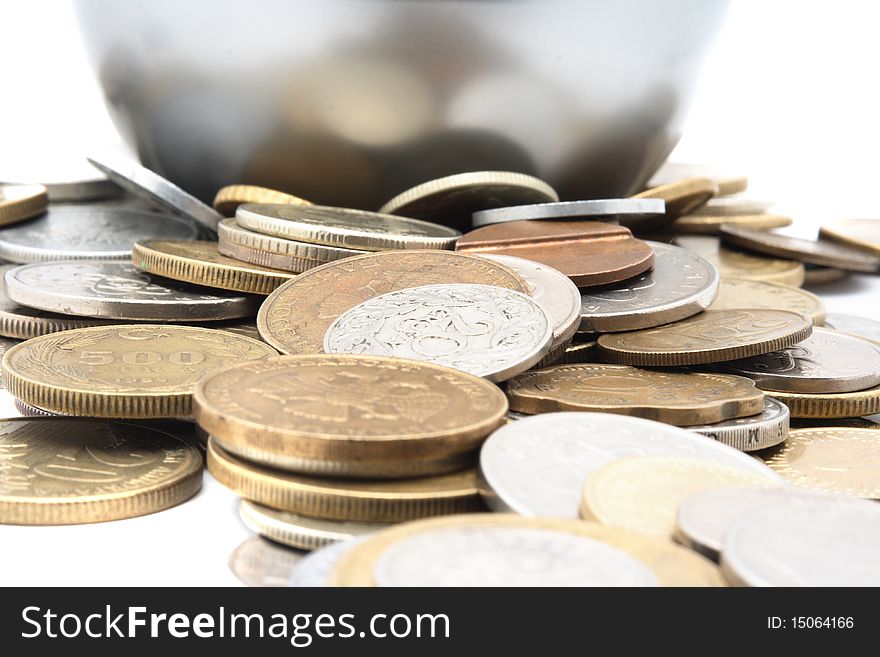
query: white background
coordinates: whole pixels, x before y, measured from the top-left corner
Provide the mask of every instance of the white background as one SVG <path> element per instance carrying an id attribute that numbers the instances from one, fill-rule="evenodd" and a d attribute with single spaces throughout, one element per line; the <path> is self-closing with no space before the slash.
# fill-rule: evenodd
<path id="1" fill-rule="evenodd" d="M 712 164 L 750 175 L 753 196 L 772 199 L 798 220 L 793 232 L 811 237 L 821 221 L 846 216 L 880 217 L 878 158 L 880 154 L 880 93 L 878 87 L 880 3 L 861 1 L 734 0 L 724 31 L 711 55 L 683 137 L 671 160 Z M 6 558 L 0 566 L 0 585 L 73 584 L 98 585 L 225 585 L 238 583 L 226 565 L 231 551 L 250 534 L 236 519 L 234 496 L 207 477 L 205 488 L 193 501 L 161 514 L 102 525 L 57 528 L 0 526 L 0 541 Z M 63 0 L 0 0 L 0 63 L 0 178 L 72 178 L 91 175 L 82 157 L 100 146 L 119 142 L 82 53 L 70 6 Z M 817 289 L 831 312 L 850 312 L 880 319 L 878 279 L 855 277 L 844 283 Z M 8 411 L 8 401 L 0 400 L 0 411 Z"/>

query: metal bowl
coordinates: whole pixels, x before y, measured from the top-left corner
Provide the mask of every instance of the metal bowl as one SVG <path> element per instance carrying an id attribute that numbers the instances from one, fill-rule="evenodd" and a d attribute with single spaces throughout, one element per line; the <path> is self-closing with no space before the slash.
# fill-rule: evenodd
<path id="1" fill-rule="evenodd" d="M 723 20 L 728 0 L 244 0 L 151 0 L 147 2 L 75 0 L 83 38 L 117 126 L 144 163 L 200 197 L 209 200 L 221 185 L 239 182 L 275 187 L 320 203 L 374 209 L 404 189 L 434 177 L 481 169 L 515 170 L 545 178 L 566 199 L 627 196 L 645 182 L 675 146 L 704 57 Z"/>

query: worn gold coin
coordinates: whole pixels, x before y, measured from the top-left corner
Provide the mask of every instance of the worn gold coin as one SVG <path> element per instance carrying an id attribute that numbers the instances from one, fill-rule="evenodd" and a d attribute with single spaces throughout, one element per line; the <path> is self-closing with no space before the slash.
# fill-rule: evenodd
<path id="1" fill-rule="evenodd" d="M 880 256 L 880 219 L 842 219 L 820 226 L 819 237 L 849 245 Z"/>
<path id="2" fill-rule="evenodd" d="M 664 200 L 666 205 L 666 216 L 668 220 L 673 220 L 683 215 L 693 212 L 713 197 L 719 193 L 719 186 L 714 180 L 703 177 L 680 180 L 653 187 L 634 195 L 634 198 L 652 198 Z"/>
<path id="3" fill-rule="evenodd" d="M 763 354 L 790 346 L 808 337 L 812 331 L 812 324 L 809 318 L 802 314 L 784 310 L 766 309 L 733 309 L 729 310 L 708 310 L 684 320 L 652 329 L 601 335 L 598 340 L 599 356 L 607 362 L 645 366 L 669 366 L 714 363 Z"/>
<path id="4" fill-rule="evenodd" d="M 139 268 L 155 275 L 205 286 L 248 293 L 267 295 L 282 284 L 292 279 L 296 275 L 290 272 L 245 263 L 220 254 L 215 241 L 156 241 L 135 242 L 132 254 L 132 263 Z"/>
<path id="5" fill-rule="evenodd" d="M 233 217 L 239 205 L 250 203 L 268 204 L 312 205 L 309 201 L 287 193 L 264 187 L 244 184 L 237 184 L 223 187 L 216 194 L 212 205 L 223 217 Z"/>
<path id="6" fill-rule="evenodd" d="M 225 365 L 278 355 L 273 349 L 262 342 L 224 331 L 198 327 L 147 324 L 143 325 L 117 325 L 76 329 L 34 338 L 12 348 L 3 356 L 2 369 L 7 388 L 15 396 L 31 406 L 58 414 L 111 418 L 150 418 L 188 416 L 191 412 L 191 396 L 197 382 L 206 374 Z"/>
<path id="7" fill-rule="evenodd" d="M 0 522 L 8 524 L 51 525 L 103 522 L 150 514 L 176 505 L 196 494 L 202 483 L 202 456 L 195 446 L 168 433 L 140 425 L 87 419 L 24 418 L 0 421 Z"/>
<path id="8" fill-rule="evenodd" d="M 398 522 L 429 516 L 482 510 L 483 506 L 479 495 L 477 475 L 473 468 L 439 476 L 387 481 L 365 480 L 341 480 L 303 476 L 259 466 L 240 459 L 222 449 L 212 438 L 207 447 L 207 467 L 214 477 L 241 497 L 272 508 L 305 516 L 334 520 L 365 522 Z"/>
<path id="9" fill-rule="evenodd" d="M 810 292 L 796 287 L 763 281 L 731 278 L 723 278 L 717 296 L 709 308 L 713 310 L 720 310 L 750 308 L 772 308 L 796 312 L 809 316 L 816 327 L 824 325 L 826 312 L 824 304 L 820 298 Z"/>
<path id="10" fill-rule="evenodd" d="M 0 226 L 10 225 L 36 216 L 46 211 L 48 207 L 48 193 L 45 186 L 36 184 L 0 184 Z"/>
<path id="11" fill-rule="evenodd" d="M 322 352 L 325 332 L 341 314 L 367 300 L 384 293 L 420 286 L 447 283 L 467 283 L 499 286 L 528 294 L 528 284 L 510 268 L 484 258 L 447 251 L 432 250 L 428 251 L 392 251 L 372 253 L 326 264 L 303 273 L 271 294 L 260 307 L 257 322 L 260 333 L 266 341 L 283 353 L 302 354 Z"/>
<path id="12" fill-rule="evenodd" d="M 201 380 L 194 393 L 194 414 L 199 424 L 226 450 L 258 463 L 311 474 L 341 476 L 412 477 L 459 469 L 474 461 L 474 452 L 485 437 L 502 424 L 508 403 L 502 390 L 485 379 L 442 366 L 417 361 L 369 356 L 319 354 L 281 357 L 241 364 L 212 373 Z"/>
<path id="13" fill-rule="evenodd" d="M 758 487 L 779 485 L 769 470 L 767 476 L 714 462 L 688 458 L 637 456 L 614 460 L 592 471 L 585 480 L 580 510 L 582 518 L 626 530 L 671 539 L 676 533 L 676 512 L 682 501 L 693 494 L 722 487 Z"/>
<path id="14" fill-rule="evenodd" d="M 563 365 L 521 375 L 508 382 L 507 389 L 511 411 L 532 414 L 561 411 L 601 412 L 635 416 L 680 426 L 707 424 L 762 413 L 764 393 L 756 388 L 753 381 L 744 377 L 725 375 L 655 371 L 620 365 L 576 364 Z"/>
<path id="15" fill-rule="evenodd" d="M 803 285 L 805 274 L 804 264 L 793 261 L 767 258 L 722 248 L 718 237 L 698 236 L 682 236 L 674 238 L 674 244 L 697 253 L 711 262 L 719 271 L 721 278 L 743 278 L 795 286 Z"/>
<path id="16" fill-rule="evenodd" d="M 791 430 L 787 441 L 764 456 L 768 466 L 793 485 L 828 492 L 876 500 L 880 499 L 880 433 L 876 429 L 859 428 L 829 427 Z"/>
<path id="17" fill-rule="evenodd" d="M 716 215 L 692 214 L 681 216 L 670 227 L 677 232 L 715 235 L 719 234 L 722 226 L 732 226 L 761 230 L 789 226 L 794 222 L 791 217 L 764 213 L 760 214 Z"/>
<path id="18" fill-rule="evenodd" d="M 855 418 L 880 412 L 880 385 L 860 391 L 841 393 L 808 393 L 765 391 L 768 396 L 778 400 L 788 406 L 792 418 Z"/>
<path id="19" fill-rule="evenodd" d="M 555 532 L 588 538 L 620 550 L 648 567 L 652 572 L 661 586 L 726 586 L 715 565 L 705 558 L 672 542 L 588 522 L 559 518 L 536 518 L 497 513 L 493 514 L 459 515 L 418 521 L 387 528 L 363 540 L 344 553 L 330 575 L 330 585 L 335 586 L 376 586 L 375 573 L 376 565 L 389 548 L 400 542 L 421 534 L 449 530 L 480 531 L 485 529 L 506 528 Z M 510 555 L 510 559 L 517 559 L 515 549 Z"/>

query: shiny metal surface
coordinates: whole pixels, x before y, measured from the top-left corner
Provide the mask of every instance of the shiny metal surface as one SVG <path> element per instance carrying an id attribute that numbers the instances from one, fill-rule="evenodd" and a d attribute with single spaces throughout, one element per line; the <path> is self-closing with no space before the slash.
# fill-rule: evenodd
<path id="1" fill-rule="evenodd" d="M 516 0 L 230 0 L 219 9 L 210 0 L 132 2 L 75 0 L 84 42 L 118 128 L 146 165 L 206 201 L 230 182 L 259 184 L 296 194 L 317 203 L 373 209 L 410 186 L 444 175 L 479 169 L 512 170 L 543 177 L 566 199 L 621 197 L 639 190 L 676 144 L 704 57 L 721 24 L 727 0 Z"/>

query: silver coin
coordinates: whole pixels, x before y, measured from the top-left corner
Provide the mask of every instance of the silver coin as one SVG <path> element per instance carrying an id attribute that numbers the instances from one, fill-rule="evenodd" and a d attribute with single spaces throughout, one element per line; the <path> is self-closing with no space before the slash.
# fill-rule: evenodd
<path id="1" fill-rule="evenodd" d="M 732 361 L 717 365 L 720 370 L 750 378 L 763 390 L 822 394 L 858 391 L 880 385 L 880 347 L 861 338 L 825 328 L 816 327 L 810 336 L 791 347 L 761 355 Z"/>
<path id="2" fill-rule="evenodd" d="M 352 308 L 337 318 L 325 332 L 324 352 L 381 355 L 425 361 L 451 367 L 496 381 L 502 381 L 525 371 L 540 361 L 548 351 L 553 337 L 553 322 L 546 310 L 525 294 L 499 287 L 473 284 L 421 286 L 379 295 Z"/>
<path id="3" fill-rule="evenodd" d="M 107 208 L 100 206 L 85 206 L 69 205 L 50 207 L 46 213 L 29 221 L 0 229 L 0 257 L 19 263 L 41 262 L 57 260 L 111 259 L 130 260 L 133 244 L 139 240 L 157 239 L 172 240 L 193 240 L 200 236 L 198 226 L 186 219 L 174 216 L 129 208 Z"/>
<path id="4" fill-rule="evenodd" d="M 619 549 L 597 540 L 563 532 L 533 528 L 492 526 L 487 524 L 443 528 L 422 532 L 396 542 L 384 550 L 375 563 L 372 576 L 377 587 L 535 587 L 658 586 L 657 579 L 648 566 Z"/>
<path id="5" fill-rule="evenodd" d="M 719 559 L 724 535 L 730 527 L 749 516 L 769 508 L 841 499 L 847 500 L 852 498 L 838 497 L 827 494 L 805 491 L 786 486 L 774 487 L 727 487 L 699 492 L 685 499 L 679 506 L 677 512 L 675 537 L 677 541 L 716 561 Z"/>
<path id="6" fill-rule="evenodd" d="M 5 281 L 9 297 L 17 303 L 48 312 L 123 320 L 193 322 L 240 318 L 254 315 L 259 308 L 260 298 L 218 290 L 211 290 L 172 281 L 158 282 L 129 263 L 114 261 L 59 261 L 14 267 L 6 272 Z"/>
<path id="7" fill-rule="evenodd" d="M 719 273 L 715 266 L 700 255 L 684 248 L 657 242 L 648 242 L 654 251 L 654 269 L 624 282 L 603 288 L 592 288 L 581 293 L 581 322 L 578 331 L 586 333 L 624 331 L 651 328 L 684 319 L 705 310 L 717 296 L 719 285 Z"/>
<path id="8" fill-rule="evenodd" d="M 787 405 L 769 397 L 765 397 L 763 412 L 756 415 L 733 419 L 714 424 L 687 427 L 687 430 L 703 435 L 745 452 L 755 451 L 778 445 L 788 438 L 790 415 Z"/>
<path id="9" fill-rule="evenodd" d="M 773 508 L 746 518 L 730 527 L 723 538 L 721 564 L 723 574 L 733 585 L 750 586 L 787 586 L 791 587 L 850 586 L 857 587 L 880 586 L 880 506 L 875 501 L 833 499 L 828 501 Z"/>
<path id="10" fill-rule="evenodd" d="M 554 268 L 523 258 L 505 255 L 479 254 L 481 256 L 500 263 L 515 271 L 528 285 L 531 297 L 544 307 L 554 322 L 554 332 L 550 351 L 570 342 L 580 325 L 581 295 L 580 291 L 569 278 Z"/>
<path id="11" fill-rule="evenodd" d="M 420 249 L 451 249 L 461 233 L 454 229 L 417 219 L 352 209 L 312 205 L 270 204 L 243 204 L 237 209 L 235 218 L 239 226 L 256 232 L 314 244 L 352 249 L 377 250 Z"/>
<path id="12" fill-rule="evenodd" d="M 229 566 L 234 575 L 246 585 L 254 587 L 287 587 L 292 573 L 308 554 L 304 551 L 296 550 L 278 545 L 259 536 L 253 536 L 245 541 L 234 550 L 229 559 Z"/>
<path id="13" fill-rule="evenodd" d="M 642 199 L 625 198 L 621 199 L 587 200 L 513 206 L 479 211 L 472 215 L 473 227 L 478 227 L 500 223 L 525 220 L 599 219 L 606 218 L 618 218 L 632 220 L 657 217 L 665 214 L 665 202 L 660 199 Z"/>
<path id="14" fill-rule="evenodd" d="M 480 455 L 480 473 L 486 485 L 486 503 L 497 512 L 516 512 L 528 516 L 577 517 L 583 484 L 588 474 L 605 463 L 630 456 L 668 456 L 702 459 L 744 469 L 781 481 L 780 477 L 762 463 L 738 450 L 681 428 L 645 419 L 603 413 L 564 412 L 541 414 L 509 423 L 495 431 L 484 443 Z"/>
<path id="15" fill-rule="evenodd" d="M 158 204 L 176 214 L 193 219 L 214 232 L 222 216 L 211 207 L 185 191 L 173 183 L 128 157 L 117 153 L 103 153 L 88 158 L 89 162 L 103 172 L 109 179 L 128 191 Z"/>
<path id="16" fill-rule="evenodd" d="M 124 190 L 110 180 L 104 179 L 89 179 L 64 182 L 37 183 L 46 188 L 49 201 L 53 203 L 61 203 L 95 201 L 118 198 L 124 195 Z M 22 184 L 2 182 L 1 184 Z"/>
<path id="17" fill-rule="evenodd" d="M 330 587 L 330 577 L 334 568 L 341 558 L 354 546 L 367 538 L 363 536 L 347 540 L 329 544 L 310 553 L 299 563 L 290 575 L 288 583 L 290 587 Z"/>
<path id="18" fill-rule="evenodd" d="M 826 315 L 825 326 L 836 330 L 880 342 L 880 321 L 848 314 L 836 313 Z"/>

